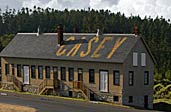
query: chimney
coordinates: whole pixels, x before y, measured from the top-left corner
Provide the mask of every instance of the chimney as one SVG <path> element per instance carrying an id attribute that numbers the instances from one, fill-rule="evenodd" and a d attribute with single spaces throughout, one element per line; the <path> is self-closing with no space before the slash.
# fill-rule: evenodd
<path id="1" fill-rule="evenodd" d="M 40 34 L 40 26 L 38 26 L 37 31 L 37 36 L 41 35 Z"/>
<path id="2" fill-rule="evenodd" d="M 134 33 L 136 36 L 139 35 L 139 29 L 137 25 L 135 25 L 134 28 Z"/>
<path id="3" fill-rule="evenodd" d="M 73 33 L 78 33 L 78 30 L 76 26 L 74 26 L 73 29 Z"/>
<path id="4" fill-rule="evenodd" d="M 63 29 L 62 25 L 59 25 L 58 28 L 58 45 L 61 46 L 63 42 Z"/>
<path id="5" fill-rule="evenodd" d="M 97 31 L 96 35 L 98 38 L 100 34 L 100 30 L 98 28 Z"/>

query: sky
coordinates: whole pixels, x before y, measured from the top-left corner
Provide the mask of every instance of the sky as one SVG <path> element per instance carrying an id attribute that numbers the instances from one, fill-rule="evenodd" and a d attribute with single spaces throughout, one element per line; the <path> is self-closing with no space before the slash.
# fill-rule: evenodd
<path id="1" fill-rule="evenodd" d="M 5 7 L 14 8 L 18 10 L 22 7 L 34 8 L 32 7 L 35 5 L 43 8 L 47 8 L 48 7 L 57 9 L 62 10 L 66 8 L 69 9 L 88 9 L 88 7 L 95 9 L 107 9 L 114 13 L 119 12 L 123 13 L 127 16 L 134 15 L 138 15 L 143 18 L 146 16 L 148 17 L 150 16 L 153 18 L 157 17 L 155 16 L 161 17 L 161 16 L 167 19 L 171 19 L 171 0 L 0 0 L 0 7 L 3 11 L 7 8 Z"/>

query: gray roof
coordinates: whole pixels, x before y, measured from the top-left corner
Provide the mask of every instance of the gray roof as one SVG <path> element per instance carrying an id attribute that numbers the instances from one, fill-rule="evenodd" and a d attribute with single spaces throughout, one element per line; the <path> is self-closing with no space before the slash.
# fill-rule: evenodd
<path id="1" fill-rule="evenodd" d="M 49 59 L 65 60 L 86 61 L 104 62 L 108 62 L 123 63 L 129 53 L 132 49 L 139 38 L 137 37 L 133 34 L 105 34 L 101 35 L 97 38 L 95 34 L 83 33 L 64 33 L 64 41 L 62 46 L 58 46 L 57 43 L 57 33 L 50 33 L 42 34 L 38 36 L 35 33 L 25 34 L 18 33 L 15 37 L 3 50 L 0 54 L 0 56 L 5 57 L 27 58 Z"/>

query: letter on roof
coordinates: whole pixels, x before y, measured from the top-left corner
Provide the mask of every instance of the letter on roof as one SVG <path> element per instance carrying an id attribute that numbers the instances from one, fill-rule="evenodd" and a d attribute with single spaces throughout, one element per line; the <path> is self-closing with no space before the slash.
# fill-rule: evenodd
<path id="1" fill-rule="evenodd" d="M 75 56 L 82 44 L 83 43 L 79 43 L 77 44 L 70 50 L 66 56 L 73 56 L 71 57 Z M 83 37 L 80 39 L 85 39 L 87 37 Z"/>
<path id="2" fill-rule="evenodd" d="M 99 38 L 98 37 L 94 37 L 90 39 L 88 43 L 87 50 L 88 51 L 81 51 L 80 56 L 80 57 L 84 57 L 88 55 L 89 55 L 89 54 L 91 51 L 92 46 L 93 42 L 97 43 L 99 40 Z"/>
<path id="3" fill-rule="evenodd" d="M 125 38 L 120 39 L 122 38 L 117 39 L 117 40 L 114 45 L 111 51 L 106 58 L 109 59 L 112 57 L 115 52 L 119 47 L 120 45 L 121 47 L 121 43 L 122 44 L 126 41 L 127 37 L 123 37 Z"/>
<path id="4" fill-rule="evenodd" d="M 100 57 L 100 54 L 97 53 L 101 50 L 99 49 L 103 49 L 104 48 L 104 44 L 108 41 L 112 40 L 114 38 L 110 37 L 107 37 L 103 39 L 99 46 L 98 46 L 94 52 L 91 57 L 93 58 L 97 58 Z"/>
<path id="5" fill-rule="evenodd" d="M 64 55 L 66 51 L 65 47 L 64 49 L 65 45 L 61 45 L 63 46 L 59 46 L 61 47 L 57 50 L 56 55 L 59 56 Z M 72 36 L 70 37 L 65 41 L 75 40 L 75 38 L 76 37 Z"/>

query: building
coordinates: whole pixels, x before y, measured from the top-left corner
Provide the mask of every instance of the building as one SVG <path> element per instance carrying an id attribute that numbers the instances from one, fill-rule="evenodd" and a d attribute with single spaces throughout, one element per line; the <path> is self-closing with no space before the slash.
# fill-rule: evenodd
<path id="1" fill-rule="evenodd" d="M 149 108 L 153 108 L 153 79 L 154 65 L 155 61 L 147 45 L 142 37 L 137 34 L 107 34 L 99 35 L 88 33 L 64 33 L 60 27 L 58 33 L 44 33 L 40 34 L 36 33 L 18 33 L 15 37 L 3 50 L 0 54 L 1 58 L 2 74 L 2 81 L 1 83 L 3 88 L 13 89 L 18 88 L 18 90 L 31 92 L 39 94 L 50 94 L 75 97 L 81 97 L 92 100 L 96 100 L 112 102 L 127 105 Z"/>

